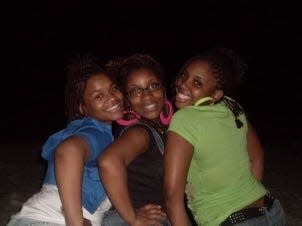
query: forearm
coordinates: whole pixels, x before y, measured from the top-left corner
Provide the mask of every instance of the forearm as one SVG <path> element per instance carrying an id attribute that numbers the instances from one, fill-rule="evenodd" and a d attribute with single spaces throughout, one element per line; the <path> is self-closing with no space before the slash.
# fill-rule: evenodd
<path id="1" fill-rule="evenodd" d="M 248 123 L 247 143 L 248 153 L 251 165 L 251 171 L 257 180 L 262 181 L 263 177 L 264 165 L 264 152 L 263 147 L 257 134 L 253 127 L 249 124 Z"/>
<path id="2" fill-rule="evenodd" d="M 85 158 L 82 152 L 78 150 L 65 146 L 63 150 L 59 148 L 56 152 L 55 159 L 55 173 L 60 197 L 62 204 L 62 211 L 64 215 L 66 222 L 67 226 L 72 226 L 83 225 L 83 217 L 81 196 L 82 178 Z"/>
<path id="3" fill-rule="evenodd" d="M 259 158 L 259 159 L 251 161 L 251 169 L 252 173 L 255 177 L 257 180 L 262 181 L 263 179 L 264 163 L 263 158 Z"/>
<path id="4" fill-rule="evenodd" d="M 100 173 L 104 186 L 109 197 L 112 203 L 112 204 L 121 216 L 125 222 L 130 225 L 135 221 L 135 211 L 131 203 L 131 202 L 128 190 L 127 177 L 127 170 L 126 166 L 122 161 L 118 160 L 114 161 L 106 160 L 99 162 L 100 168 Z"/>
<path id="5" fill-rule="evenodd" d="M 189 226 L 190 224 L 190 222 L 187 214 L 185 208 L 184 204 L 184 200 L 178 200 L 172 197 L 173 198 L 166 198 L 165 200 L 167 211 L 166 209 L 171 225 L 176 226 Z"/>

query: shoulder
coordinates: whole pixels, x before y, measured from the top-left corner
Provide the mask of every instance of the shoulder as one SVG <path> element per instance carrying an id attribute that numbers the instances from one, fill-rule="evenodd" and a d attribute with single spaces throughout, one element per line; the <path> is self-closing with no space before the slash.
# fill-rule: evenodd
<path id="1" fill-rule="evenodd" d="M 137 139 L 142 138 L 144 139 L 149 138 L 150 134 L 149 132 L 149 128 L 147 126 L 140 124 L 135 124 L 123 128 L 120 132 L 119 136 L 136 137 Z"/>
<path id="2" fill-rule="evenodd" d="M 171 125 L 180 124 L 187 124 L 191 122 L 194 122 L 196 118 L 201 119 L 202 115 L 200 113 L 202 112 L 202 108 L 201 110 L 194 106 L 190 106 L 180 109 L 174 113 L 174 114 L 171 121 L 170 126 L 171 128 Z"/>

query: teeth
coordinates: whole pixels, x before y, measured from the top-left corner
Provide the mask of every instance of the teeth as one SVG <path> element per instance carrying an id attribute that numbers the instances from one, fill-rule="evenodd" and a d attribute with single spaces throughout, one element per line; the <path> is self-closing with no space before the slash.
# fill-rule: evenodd
<path id="1" fill-rule="evenodd" d="M 182 94 L 183 93 L 178 93 L 177 95 L 177 99 L 178 98 L 182 100 L 189 100 L 190 98 L 190 96 Z"/>
<path id="2" fill-rule="evenodd" d="M 120 103 L 113 106 L 106 110 L 112 112 L 113 112 L 118 109 L 120 108 L 120 104 Z"/>
<path id="3" fill-rule="evenodd" d="M 153 109 L 156 105 L 157 104 L 153 104 L 145 106 L 145 108 L 149 109 Z"/>

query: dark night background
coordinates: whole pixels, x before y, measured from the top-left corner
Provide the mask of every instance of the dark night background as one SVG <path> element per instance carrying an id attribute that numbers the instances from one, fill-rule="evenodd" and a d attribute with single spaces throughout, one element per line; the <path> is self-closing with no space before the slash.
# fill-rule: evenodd
<path id="1" fill-rule="evenodd" d="M 215 1 L 183 2 L 166 5 L 155 1 L 117 2 L 92 4 L 88 2 L 57 3 L 44 1 L 36 2 L 25 2 L 2 6 L 5 13 L 2 37 L 4 50 L 2 56 L 5 69 L 1 76 L 2 84 L 2 110 L 1 124 L 4 141 L 14 140 L 16 142 L 23 140 L 44 140 L 48 135 L 65 126 L 64 107 L 64 89 L 65 79 L 64 69 L 67 59 L 77 54 L 90 53 L 97 55 L 104 60 L 137 52 L 149 53 L 161 62 L 166 69 L 168 83 L 172 81 L 173 77 L 183 62 L 189 57 L 213 45 L 220 44 L 233 49 L 245 59 L 249 66 L 249 73 L 240 93 L 240 101 L 263 139 L 280 139 L 284 136 L 290 136 L 295 143 L 299 141 L 299 127 L 301 110 L 296 109 L 301 104 L 302 92 L 300 87 L 301 77 L 297 70 L 300 60 L 301 24 L 299 23 L 297 7 L 289 4 L 285 5 L 263 1 L 234 1 Z"/>
<path id="2" fill-rule="evenodd" d="M 2 29 L 2 44 L 5 50 L 2 54 L 5 71 L 1 75 L 2 110 L 1 124 L 4 141 L 43 140 L 52 133 L 65 126 L 64 107 L 64 87 L 65 81 L 64 66 L 69 57 L 82 53 L 90 53 L 95 54 L 104 60 L 137 52 L 149 53 L 161 62 L 166 69 L 168 84 L 172 81 L 174 75 L 183 62 L 190 56 L 216 44 L 220 44 L 233 49 L 245 59 L 249 66 L 249 73 L 240 93 L 240 101 L 263 139 L 280 140 L 284 136 L 290 137 L 292 142 L 299 142 L 299 127 L 301 110 L 296 109 L 301 104 L 302 92 L 300 87 L 301 77 L 298 71 L 300 60 L 299 45 L 302 39 L 297 7 L 263 1 L 234 1 L 215 1 L 183 2 L 166 5 L 155 1 L 117 2 L 92 4 L 88 2 L 57 3 L 44 1 L 16 3 L 3 7 L 5 17 Z"/>
<path id="3" fill-rule="evenodd" d="M 302 93 L 301 82 L 301 23 L 299 19 L 300 8 L 291 2 L 239 0 L 220 1 L 216 0 L 190 1 L 171 2 L 171 3 L 152 1 L 98 1 L 98 4 L 86 1 L 77 2 L 73 1 L 14 1 L 1 3 L 1 84 L 1 113 L 0 122 L 2 134 L 0 144 L 1 157 L 0 162 L 0 225 L 4 225 L 12 214 L 16 212 L 27 198 L 40 189 L 45 165 L 40 156 L 41 148 L 47 137 L 65 126 L 64 107 L 65 66 L 68 59 L 78 54 L 94 54 L 104 61 L 114 57 L 127 55 L 138 52 L 150 54 L 162 63 L 167 73 L 167 82 L 171 83 L 177 71 L 187 58 L 217 44 L 233 49 L 247 61 L 249 70 L 244 84 L 239 92 L 238 99 L 259 134 L 265 149 L 265 172 L 264 183 L 272 193 L 279 197 L 284 206 L 290 225 L 302 225 L 301 207 L 302 203 L 301 160 L 301 113 Z"/>

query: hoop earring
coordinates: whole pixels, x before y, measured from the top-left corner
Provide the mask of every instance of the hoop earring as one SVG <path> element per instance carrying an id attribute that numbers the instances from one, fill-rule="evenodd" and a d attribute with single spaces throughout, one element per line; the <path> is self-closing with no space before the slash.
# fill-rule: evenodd
<path id="1" fill-rule="evenodd" d="M 138 122 L 141 117 L 140 115 L 130 109 L 126 111 L 124 111 L 124 117 L 125 115 L 127 119 L 121 118 L 123 119 L 116 120 L 117 123 L 123 126 L 128 126 L 133 124 L 137 122 Z"/>
<path id="2" fill-rule="evenodd" d="M 169 125 L 170 122 L 172 118 L 173 112 L 173 107 L 171 103 L 171 102 L 166 99 L 165 98 L 165 102 L 164 102 L 167 114 L 166 113 L 166 117 L 163 111 L 160 114 L 160 120 L 163 125 Z"/>

